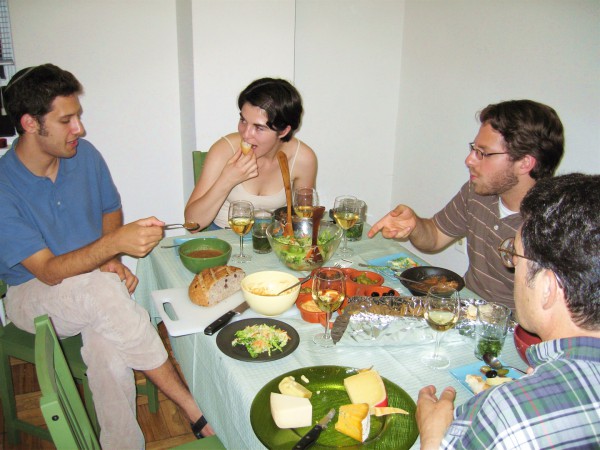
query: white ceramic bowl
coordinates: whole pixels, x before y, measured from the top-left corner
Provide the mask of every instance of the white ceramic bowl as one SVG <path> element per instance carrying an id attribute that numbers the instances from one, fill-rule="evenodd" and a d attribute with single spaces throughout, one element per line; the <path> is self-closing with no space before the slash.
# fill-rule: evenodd
<path id="1" fill-rule="evenodd" d="M 276 316 L 281 314 L 291 308 L 298 296 L 300 289 L 300 285 L 280 295 L 275 294 L 299 281 L 297 277 L 289 273 L 277 271 L 261 271 L 246 276 L 242 281 L 241 286 L 243 295 L 252 310 L 260 314 L 268 316 Z"/>

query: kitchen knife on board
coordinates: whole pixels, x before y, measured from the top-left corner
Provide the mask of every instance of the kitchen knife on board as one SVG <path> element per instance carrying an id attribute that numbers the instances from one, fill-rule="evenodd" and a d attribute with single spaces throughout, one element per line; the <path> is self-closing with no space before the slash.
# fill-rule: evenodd
<path id="1" fill-rule="evenodd" d="M 243 303 L 224 314 L 209 325 L 204 329 L 204 334 L 209 335 L 213 335 L 217 331 L 227 324 L 234 316 L 240 314 L 248 309 L 249 307 L 248 303 L 245 300 Z"/>

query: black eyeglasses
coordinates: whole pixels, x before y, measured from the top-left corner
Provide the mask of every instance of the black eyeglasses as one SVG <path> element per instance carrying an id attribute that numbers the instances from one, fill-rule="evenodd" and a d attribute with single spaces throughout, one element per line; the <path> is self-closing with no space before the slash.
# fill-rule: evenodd
<path id="1" fill-rule="evenodd" d="M 475 152 L 477 160 L 483 160 L 484 158 L 492 156 L 497 155 L 507 154 L 509 152 L 497 152 L 487 153 L 475 147 L 475 142 L 470 142 L 472 143 L 469 143 L 470 152 Z"/>
<path id="2" fill-rule="evenodd" d="M 512 237 L 504 240 L 501 244 L 497 249 L 501 257 L 503 264 L 508 268 L 515 268 L 517 262 L 516 258 L 521 258 L 538 263 L 538 262 L 534 260 L 523 255 L 516 254 L 514 243 L 514 238 Z"/>
<path id="3" fill-rule="evenodd" d="M 498 252 L 505 267 L 509 268 L 514 269 L 517 263 L 517 258 L 522 258 L 536 263 L 541 267 L 543 267 L 541 263 L 533 259 L 517 253 L 516 254 L 514 242 L 515 239 L 512 237 L 504 240 L 498 248 Z M 558 285 L 563 289 L 563 285 L 562 281 L 557 274 L 553 272 L 556 278 Z"/>

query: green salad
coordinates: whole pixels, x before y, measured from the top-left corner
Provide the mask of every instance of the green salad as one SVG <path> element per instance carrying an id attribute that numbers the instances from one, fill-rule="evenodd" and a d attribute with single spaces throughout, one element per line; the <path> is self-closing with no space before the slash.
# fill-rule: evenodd
<path id="1" fill-rule="evenodd" d="M 240 330 L 235 333 L 235 338 L 232 342 L 232 346 L 244 345 L 252 358 L 256 358 L 262 353 L 267 352 L 270 357 L 273 350 L 282 351 L 284 347 L 290 339 L 287 332 L 275 327 L 263 324 L 244 327 L 246 328 Z"/>
<path id="2" fill-rule="evenodd" d="M 310 268 L 310 261 L 307 262 L 306 258 L 311 248 L 312 240 L 310 236 L 299 238 L 293 237 L 277 236 L 273 238 L 278 244 L 277 252 L 280 259 L 289 267 L 296 270 L 305 270 Z M 318 237 L 317 242 L 321 255 L 326 259 L 329 257 L 335 243 L 335 234 L 328 230 L 323 230 Z"/>

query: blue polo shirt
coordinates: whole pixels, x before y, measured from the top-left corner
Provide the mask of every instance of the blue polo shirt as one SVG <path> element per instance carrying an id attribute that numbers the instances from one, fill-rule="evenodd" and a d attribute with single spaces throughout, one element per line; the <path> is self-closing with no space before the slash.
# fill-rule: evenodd
<path id="1" fill-rule="evenodd" d="M 0 160 L 0 277 L 10 285 L 19 285 L 34 277 L 21 263 L 22 260 L 47 247 L 55 255 L 65 254 L 89 244 L 102 236 L 102 215 L 121 209 L 121 200 L 106 164 L 98 150 L 88 141 L 80 139 L 76 155 L 68 159 L 61 159 L 55 183 L 48 178 L 34 175 L 21 163 L 14 150 L 17 144 L 16 139 L 12 147 Z"/>

